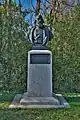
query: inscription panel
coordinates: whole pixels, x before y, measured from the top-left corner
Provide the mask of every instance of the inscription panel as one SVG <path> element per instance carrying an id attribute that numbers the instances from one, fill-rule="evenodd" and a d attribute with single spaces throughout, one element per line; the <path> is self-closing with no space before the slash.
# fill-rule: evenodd
<path id="1" fill-rule="evenodd" d="M 50 64 L 50 54 L 30 54 L 30 64 Z"/>

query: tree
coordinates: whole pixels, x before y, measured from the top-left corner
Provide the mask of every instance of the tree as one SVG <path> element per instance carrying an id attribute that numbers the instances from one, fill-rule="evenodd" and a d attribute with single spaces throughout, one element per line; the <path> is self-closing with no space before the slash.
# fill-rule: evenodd
<path id="1" fill-rule="evenodd" d="M 19 89 L 22 89 L 21 85 L 22 86 L 24 87 L 25 81 L 24 83 L 25 77 L 26 76 L 24 64 L 26 64 L 26 53 L 29 45 L 26 44 L 26 40 L 25 35 L 23 31 L 27 31 L 27 27 L 28 25 L 29 24 L 25 23 L 24 17 L 21 14 L 18 7 L 15 6 L 12 1 L 7 2 L 6 0 L 4 3 L 5 4 L 1 4 L 0 11 L 0 84 L 1 82 L 0 91 L 3 92 L 9 92 L 14 90 L 15 93 L 15 89 L 17 92 L 20 86 L 21 88 Z M 24 74 L 24 80 L 22 75 L 22 74 Z M 24 57 L 25 55 L 25 59 L 23 59 Z M 15 85 L 16 83 L 16 87 Z"/>

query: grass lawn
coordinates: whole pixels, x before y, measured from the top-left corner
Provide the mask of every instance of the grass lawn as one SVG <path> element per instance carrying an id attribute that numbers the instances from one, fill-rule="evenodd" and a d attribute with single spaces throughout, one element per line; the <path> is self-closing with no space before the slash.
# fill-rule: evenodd
<path id="1" fill-rule="evenodd" d="M 66 95 L 66 97 L 71 106 L 71 108 L 65 109 L 10 109 L 8 108 L 11 100 L 12 100 L 13 96 L 7 95 L 3 95 L 5 96 L 0 96 L 0 120 L 80 120 L 80 95 L 79 97 L 77 96 Z"/>

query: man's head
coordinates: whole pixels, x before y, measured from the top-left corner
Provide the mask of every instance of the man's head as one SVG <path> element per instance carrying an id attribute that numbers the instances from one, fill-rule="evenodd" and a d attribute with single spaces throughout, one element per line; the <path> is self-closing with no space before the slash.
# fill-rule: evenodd
<path id="1" fill-rule="evenodd" d="M 36 15 L 36 25 L 40 27 L 38 28 L 43 28 L 43 25 L 44 21 L 42 15 L 38 15 L 37 17 Z"/>

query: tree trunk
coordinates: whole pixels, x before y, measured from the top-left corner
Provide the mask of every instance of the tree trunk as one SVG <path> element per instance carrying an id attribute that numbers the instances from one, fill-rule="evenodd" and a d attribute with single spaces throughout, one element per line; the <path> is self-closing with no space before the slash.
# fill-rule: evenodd
<path id="1" fill-rule="evenodd" d="M 40 12 L 40 6 L 41 0 L 36 0 L 36 5 L 35 16 L 37 16 Z"/>

